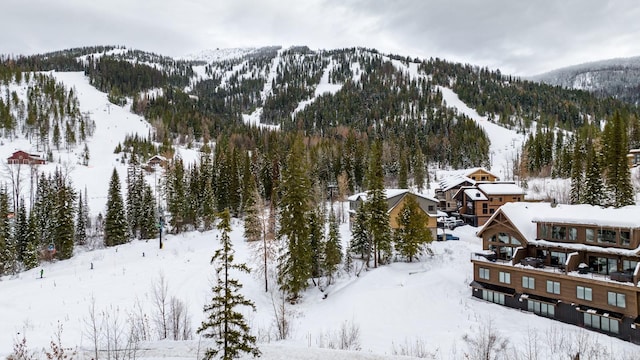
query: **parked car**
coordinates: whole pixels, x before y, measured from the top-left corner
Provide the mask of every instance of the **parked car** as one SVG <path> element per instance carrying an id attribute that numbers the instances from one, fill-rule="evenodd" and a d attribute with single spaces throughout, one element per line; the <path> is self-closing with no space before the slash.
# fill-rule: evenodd
<path id="1" fill-rule="evenodd" d="M 464 221 L 463 220 L 450 217 L 451 218 L 447 218 L 442 221 L 442 228 L 447 227 L 445 228 L 452 229 L 453 229 L 459 226 L 461 226 L 465 225 Z"/>
<path id="2" fill-rule="evenodd" d="M 460 240 L 460 238 L 459 237 L 452 234 L 446 233 L 446 234 L 438 234 L 437 237 L 437 241 L 443 241 L 443 235 L 444 235 L 444 240 L 448 241 L 455 240 Z"/>

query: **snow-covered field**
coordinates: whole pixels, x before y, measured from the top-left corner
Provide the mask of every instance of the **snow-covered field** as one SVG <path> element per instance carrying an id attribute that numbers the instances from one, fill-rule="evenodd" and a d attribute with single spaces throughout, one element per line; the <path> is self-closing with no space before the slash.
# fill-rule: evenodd
<path id="1" fill-rule="evenodd" d="M 391 359 L 402 351 L 437 359 L 465 359 L 470 350 L 463 336 L 478 337 L 490 325 L 502 339 L 508 339 L 510 348 L 533 346 L 541 353 L 539 359 L 567 359 L 569 354 L 549 352 L 550 343 L 582 337 L 619 356 L 638 351 L 637 346 L 609 337 L 534 315 L 472 298 L 469 284 L 472 279 L 471 253 L 481 249 L 481 240 L 475 236 L 476 228 L 465 226 L 452 231 L 462 240 L 432 243 L 433 254 L 413 263 L 400 262 L 367 271 L 342 273 L 335 283 L 323 292 L 312 285 L 298 305 L 288 306 L 292 332 L 287 340 L 275 341 L 274 300 L 278 298 L 277 291 L 264 292 L 264 280 L 257 274 L 237 276 L 243 285 L 243 294 L 255 302 L 257 311 L 246 314 L 266 359 Z M 195 331 L 204 318 L 203 305 L 208 302 L 214 269 L 209 262 L 217 246 L 217 230 L 203 233 L 196 232 L 164 237 L 164 249 L 160 250 L 157 241 L 138 241 L 112 248 L 89 251 L 80 248 L 73 258 L 64 262 L 46 263 L 36 269 L 0 279 L 0 359 L 10 353 L 15 340 L 25 337 L 29 348 L 38 351 L 48 349 L 60 323 L 63 327 L 62 345 L 76 349 L 83 358 L 89 359 L 91 346 L 86 324 L 92 303 L 98 315 L 119 316 L 122 323 L 137 307 L 151 317 L 154 313 L 152 289 L 163 278 L 168 288 L 168 295 L 184 301 L 191 317 L 190 325 Z M 95 137 L 89 141 L 91 159 L 88 167 L 73 165 L 69 172 L 77 189 L 87 186 L 93 215 L 104 211 L 109 177 L 115 166 L 123 179 L 125 167 L 112 152 L 117 143 L 133 132 L 147 135 L 149 126 L 143 119 L 122 108 L 109 104 L 105 95 L 91 87 L 82 73 L 54 73 L 57 79 L 76 88 L 82 112 L 90 112 L 96 123 Z M 141 343 L 137 357 L 141 359 L 176 359 L 201 357 L 209 343 L 194 334 L 194 339 L 180 342 L 166 340 Z M 340 351 L 323 349 L 344 326 L 359 330 L 359 351 Z M 234 220 L 232 235 L 237 259 L 256 269 L 257 265 L 249 245 L 243 240 L 242 221 Z M 519 148 L 517 135 L 494 130 L 487 130 L 496 151 L 504 148 L 506 153 L 493 159 L 507 158 L 510 151 Z M 28 145 L 19 141 L 0 145 L 0 156 L 7 156 L 17 148 Z M 466 113 L 474 111 L 454 102 L 456 94 L 446 93 L 446 102 Z M 75 154 L 55 153 L 55 158 L 75 165 Z M 345 244 L 350 236 L 348 224 L 344 222 L 341 226 L 342 239 Z M 181 150 L 181 156 L 188 162 L 196 158 L 195 152 Z"/>

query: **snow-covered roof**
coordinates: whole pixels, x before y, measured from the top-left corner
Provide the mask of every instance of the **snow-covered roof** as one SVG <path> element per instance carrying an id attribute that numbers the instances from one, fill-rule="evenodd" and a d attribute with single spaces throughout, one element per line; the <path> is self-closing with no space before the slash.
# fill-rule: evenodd
<path id="1" fill-rule="evenodd" d="M 410 193 L 416 196 L 438 203 L 438 200 L 432 197 L 425 195 L 421 193 L 413 192 L 407 189 L 385 189 L 385 198 L 388 199 L 407 193 Z M 357 193 L 348 197 L 348 201 L 357 201 L 359 197 L 363 201 L 367 201 L 368 191 L 366 192 Z"/>
<path id="2" fill-rule="evenodd" d="M 470 188 L 471 189 L 466 189 L 464 190 L 464 194 L 473 199 L 479 201 L 485 201 L 489 199 L 480 191 L 476 189 Z"/>
<path id="3" fill-rule="evenodd" d="M 577 205 L 571 205 L 559 204 L 555 207 L 549 206 L 545 211 L 537 214 L 531 220 L 535 222 L 546 222 L 571 224 L 592 225 L 606 227 L 635 228 L 640 228 L 640 206 L 628 206 L 621 208 L 605 208 L 585 204 Z"/>
<path id="4" fill-rule="evenodd" d="M 573 205 L 559 204 L 553 208 L 549 202 L 534 203 L 530 202 L 509 202 L 500 207 L 478 232 L 480 234 L 500 212 L 518 229 L 529 243 L 539 243 L 545 240 L 537 240 L 537 222 L 557 223 L 583 225 L 591 225 L 605 227 L 634 228 L 640 228 L 640 206 L 629 206 L 621 208 L 605 208 L 589 205 Z M 577 246 L 576 250 L 582 249 L 580 244 L 572 244 Z M 561 243 L 547 242 L 556 246 Z M 603 247 L 597 247 L 598 251 L 602 251 Z M 634 253 L 638 250 L 626 250 Z M 562 243 L 563 247 L 571 244 Z"/>
<path id="5" fill-rule="evenodd" d="M 481 191 L 487 195 L 498 195 L 525 194 L 525 191 L 520 187 L 514 183 L 494 182 L 484 183 L 476 185 Z"/>
<path id="6" fill-rule="evenodd" d="M 528 243 L 533 245 L 547 247 L 553 247 L 571 250 L 574 251 L 586 251 L 591 252 L 606 253 L 614 255 L 629 256 L 637 256 L 638 252 L 640 251 L 640 247 L 633 249 L 627 249 L 612 247 L 604 247 L 584 244 L 578 243 L 570 243 L 556 242 L 544 240 L 537 240 L 528 240 Z"/>
<path id="7" fill-rule="evenodd" d="M 464 175 L 458 174 L 451 176 L 447 177 L 440 180 L 439 184 L 442 191 L 447 191 L 460 185 L 466 182 L 471 184 L 475 184 L 475 181 L 469 178 Z"/>

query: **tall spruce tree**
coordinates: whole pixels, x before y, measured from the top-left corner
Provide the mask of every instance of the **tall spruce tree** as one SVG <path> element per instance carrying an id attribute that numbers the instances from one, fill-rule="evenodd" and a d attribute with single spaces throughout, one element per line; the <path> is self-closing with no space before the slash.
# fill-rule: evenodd
<path id="1" fill-rule="evenodd" d="M 142 197 L 140 227 L 140 239 L 150 239 L 155 238 L 158 234 L 158 220 L 157 203 L 152 189 L 150 185 L 145 183 L 143 187 L 144 188 Z"/>
<path id="2" fill-rule="evenodd" d="M 588 145 L 586 161 L 586 169 L 585 182 L 583 190 L 582 203 L 599 206 L 603 206 L 603 196 L 604 188 L 601 169 L 594 146 L 590 143 Z"/>
<path id="3" fill-rule="evenodd" d="M 616 207 L 620 207 L 633 204 L 633 188 L 630 177 L 630 173 L 626 156 L 628 152 L 628 144 L 627 121 L 617 110 L 613 116 L 606 124 L 604 134 L 606 168 L 606 187 L 609 199 L 608 205 Z"/>
<path id="4" fill-rule="evenodd" d="M 126 243 L 128 239 L 127 233 L 127 223 L 125 215 L 124 203 L 122 198 L 120 180 L 116 170 L 114 167 L 110 181 L 107 199 L 107 206 L 104 224 L 104 240 L 105 246 L 113 246 Z"/>
<path id="5" fill-rule="evenodd" d="M 68 259 L 72 257 L 74 249 L 75 231 L 74 221 L 76 194 L 68 177 L 64 176 L 61 169 L 57 169 L 54 174 L 52 194 L 54 198 L 54 204 L 52 216 L 53 218 L 52 240 L 55 245 L 57 258 L 62 259 Z"/>
<path id="6" fill-rule="evenodd" d="M 350 243 L 349 252 L 360 255 L 361 259 L 365 261 L 366 266 L 370 267 L 371 254 L 373 248 L 367 225 L 369 220 L 368 219 L 366 210 L 364 209 L 364 205 L 362 205 L 356 212 L 352 230 L 352 237 Z"/>
<path id="7" fill-rule="evenodd" d="M 25 205 L 24 203 L 24 199 L 20 199 L 18 210 L 16 217 L 16 223 L 14 231 L 14 237 L 17 248 L 18 261 L 24 263 L 25 259 L 25 255 L 29 242 L 29 231 L 28 218 Z"/>
<path id="8" fill-rule="evenodd" d="M 585 195 L 583 187 L 584 187 L 584 172 L 583 161 L 584 155 L 580 145 L 582 143 L 577 138 L 574 143 L 573 154 L 573 159 L 571 167 L 571 179 L 570 202 L 572 204 L 577 204 L 582 203 L 582 200 Z"/>
<path id="9" fill-rule="evenodd" d="M 414 182 L 418 192 L 422 192 L 425 187 L 425 162 L 424 155 L 419 147 L 416 149 L 415 162 L 413 169 Z"/>
<path id="10" fill-rule="evenodd" d="M 279 259 L 278 268 L 278 283 L 282 291 L 286 293 L 290 301 L 294 302 L 298 299 L 300 292 L 307 288 L 313 270 L 312 251 L 310 240 L 311 229 L 309 219 L 311 208 L 310 200 L 312 194 L 307 162 L 305 156 L 304 146 L 300 136 L 296 136 L 282 172 L 282 181 L 280 186 L 281 198 L 279 205 L 280 223 L 278 236 L 285 244 Z"/>
<path id="11" fill-rule="evenodd" d="M 87 232 L 86 217 L 83 199 L 81 192 L 78 197 L 78 203 L 76 215 L 75 234 L 75 243 L 81 246 L 86 244 L 87 236 Z"/>
<path id="12" fill-rule="evenodd" d="M 324 231 L 325 224 L 323 215 L 321 209 L 317 208 L 310 212 L 308 216 L 310 229 L 310 246 L 312 253 L 312 270 L 311 277 L 318 278 L 323 275 L 323 268 L 322 266 L 324 254 L 324 248 L 325 244 Z"/>
<path id="13" fill-rule="evenodd" d="M 27 245 L 25 253 L 23 255 L 23 263 L 26 270 L 31 269 L 37 267 L 39 264 L 40 249 L 39 242 L 37 236 L 37 226 L 36 219 L 31 212 L 28 218 L 28 230 L 26 235 L 27 241 Z"/>
<path id="14" fill-rule="evenodd" d="M 243 287 L 237 279 L 232 278 L 232 271 L 249 273 L 250 269 L 244 264 L 234 264 L 234 251 L 229 235 L 231 230 L 229 209 L 227 209 L 220 214 L 220 222 L 217 227 L 220 232 L 221 248 L 217 250 L 211 260 L 214 265 L 217 280 L 212 289 L 213 295 L 210 303 L 204 307 L 204 312 L 208 313 L 208 317 L 201 325 L 197 331 L 206 337 L 215 339 L 215 348 L 206 349 L 205 359 L 211 359 L 221 354 L 221 359 L 228 360 L 237 358 L 243 353 L 247 353 L 256 357 L 262 355 L 256 345 L 256 338 L 250 334 L 250 328 L 245 319 L 243 313 L 238 311 L 238 307 L 251 307 L 255 312 L 255 305 L 238 291 Z"/>
<path id="15" fill-rule="evenodd" d="M 184 164 L 182 158 L 177 157 L 169 167 L 165 175 L 166 177 L 167 199 L 167 210 L 171 213 L 170 224 L 175 233 L 180 233 L 183 231 L 184 219 L 182 215 L 185 213 L 187 200 L 187 189 L 184 187 L 186 182 Z"/>
<path id="16" fill-rule="evenodd" d="M 328 279 L 328 283 L 331 284 L 334 276 L 338 268 L 338 266 L 342 261 L 342 248 L 339 230 L 338 226 L 338 222 L 332 207 L 331 207 L 329 215 L 329 229 L 326 242 L 324 247 L 323 266 L 324 272 Z"/>
<path id="17" fill-rule="evenodd" d="M 373 146 L 370 155 L 368 178 L 368 187 L 367 200 L 365 204 L 365 209 L 369 214 L 368 228 L 372 239 L 374 262 L 374 267 L 388 262 L 391 257 L 392 249 L 392 239 L 389 218 L 387 213 L 388 207 L 384 185 L 384 175 L 382 163 L 382 146 L 380 141 L 376 141 Z"/>
<path id="18" fill-rule="evenodd" d="M 18 263 L 18 249 L 11 233 L 11 225 L 9 221 L 9 196 L 6 188 L 2 187 L 0 190 L 0 274 L 13 274 L 17 271 Z"/>
<path id="19" fill-rule="evenodd" d="M 405 203 L 397 217 L 397 222 L 400 226 L 396 231 L 396 248 L 400 255 L 407 259 L 410 262 L 417 258 L 417 255 L 423 250 L 424 246 L 433 240 L 431 231 L 428 227 L 429 217 L 420 207 L 417 201 L 413 195 L 410 194 L 406 196 Z"/>

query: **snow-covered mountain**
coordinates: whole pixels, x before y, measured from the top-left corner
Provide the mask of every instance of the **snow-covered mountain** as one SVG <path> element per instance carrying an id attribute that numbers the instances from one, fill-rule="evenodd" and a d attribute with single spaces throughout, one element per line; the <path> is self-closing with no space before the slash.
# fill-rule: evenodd
<path id="1" fill-rule="evenodd" d="M 433 255 L 423 254 L 419 261 L 411 263 L 400 262 L 367 271 L 358 265 L 354 271 L 342 272 L 334 284 L 322 290 L 311 286 L 298 305 L 285 305 L 290 322 L 290 336 L 285 340 L 276 340 L 275 319 L 279 296 L 272 277 L 270 291 L 264 292 L 264 279 L 257 273 L 250 275 L 238 274 L 245 296 L 256 303 L 256 313 L 247 311 L 246 315 L 266 359 L 409 359 L 405 356 L 436 359 L 468 359 L 473 349 L 472 341 L 482 339 L 489 329 L 508 342 L 508 351 L 512 354 L 525 345 L 545 359 L 565 359 L 570 345 L 579 339 L 590 349 L 607 350 L 612 358 L 627 356 L 637 350 L 636 346 L 610 337 L 472 298 L 469 284 L 473 278 L 470 254 L 481 249 L 481 240 L 475 236 L 476 228 L 465 226 L 452 230 L 461 240 L 432 244 Z M 94 358 L 91 317 L 94 313 L 101 335 L 95 340 L 103 344 L 112 340 L 116 334 L 126 337 L 132 321 L 146 319 L 147 340 L 136 345 L 136 359 L 179 359 L 200 357 L 211 342 L 194 334 L 190 341 L 158 340 L 154 318 L 156 313 L 154 289 L 162 280 L 166 283 L 167 298 L 179 300 L 188 311 L 190 328 L 195 331 L 204 318 L 203 307 L 209 300 L 213 274 L 210 259 L 218 245 L 216 231 L 164 236 L 164 249 L 159 249 L 157 240 L 136 241 L 116 247 L 94 250 L 79 248 L 71 260 L 43 264 L 40 268 L 0 278 L 0 358 L 10 353 L 15 343 L 25 337 L 27 347 L 42 355 L 61 328 L 61 343 L 65 348 L 76 351 L 81 359 Z M 82 72 L 63 73 L 55 72 L 51 75 L 76 92 L 81 112 L 90 114 L 95 123 L 95 133 L 87 142 L 91 156 L 88 166 L 77 165 L 76 149 L 54 152 L 55 162 L 45 166 L 44 171 L 69 163 L 69 175 L 78 188 L 86 187 L 91 195 L 90 208 L 94 214 L 104 210 L 109 177 L 114 166 L 123 175 L 126 167 L 112 149 L 128 134 L 147 134 L 150 126 L 145 119 L 107 101 L 107 95 L 95 89 Z M 494 173 L 507 172 L 524 136 L 495 124 L 464 104 L 453 90 L 441 87 L 442 101 L 479 123 L 490 137 Z M 237 260 L 257 269 L 261 260 L 244 240 L 242 222 L 234 219 L 232 235 Z M 16 149 L 29 147 L 28 141 L 18 138 L 0 145 L 0 156 L 6 156 Z M 327 349 L 339 346 L 342 334 L 353 334 L 350 351 Z M 177 148 L 186 163 L 199 159 L 196 150 Z M 344 247 L 350 237 L 349 225 L 345 215 L 340 230 Z M 412 76 L 418 76 L 415 64 L 394 63 Z M 349 205 L 337 203 L 338 214 Z M 550 343 L 563 352 L 551 350 Z M 103 350 L 98 357 L 108 358 Z M 155 181 L 153 175 L 146 180 Z"/>
<path id="2" fill-rule="evenodd" d="M 640 101 L 640 55 L 639 57 L 619 58 L 604 60 L 576 65 L 555 70 L 532 77 L 533 80 L 568 88 L 584 90 L 594 93 L 600 96 L 610 96 L 637 105 Z"/>

